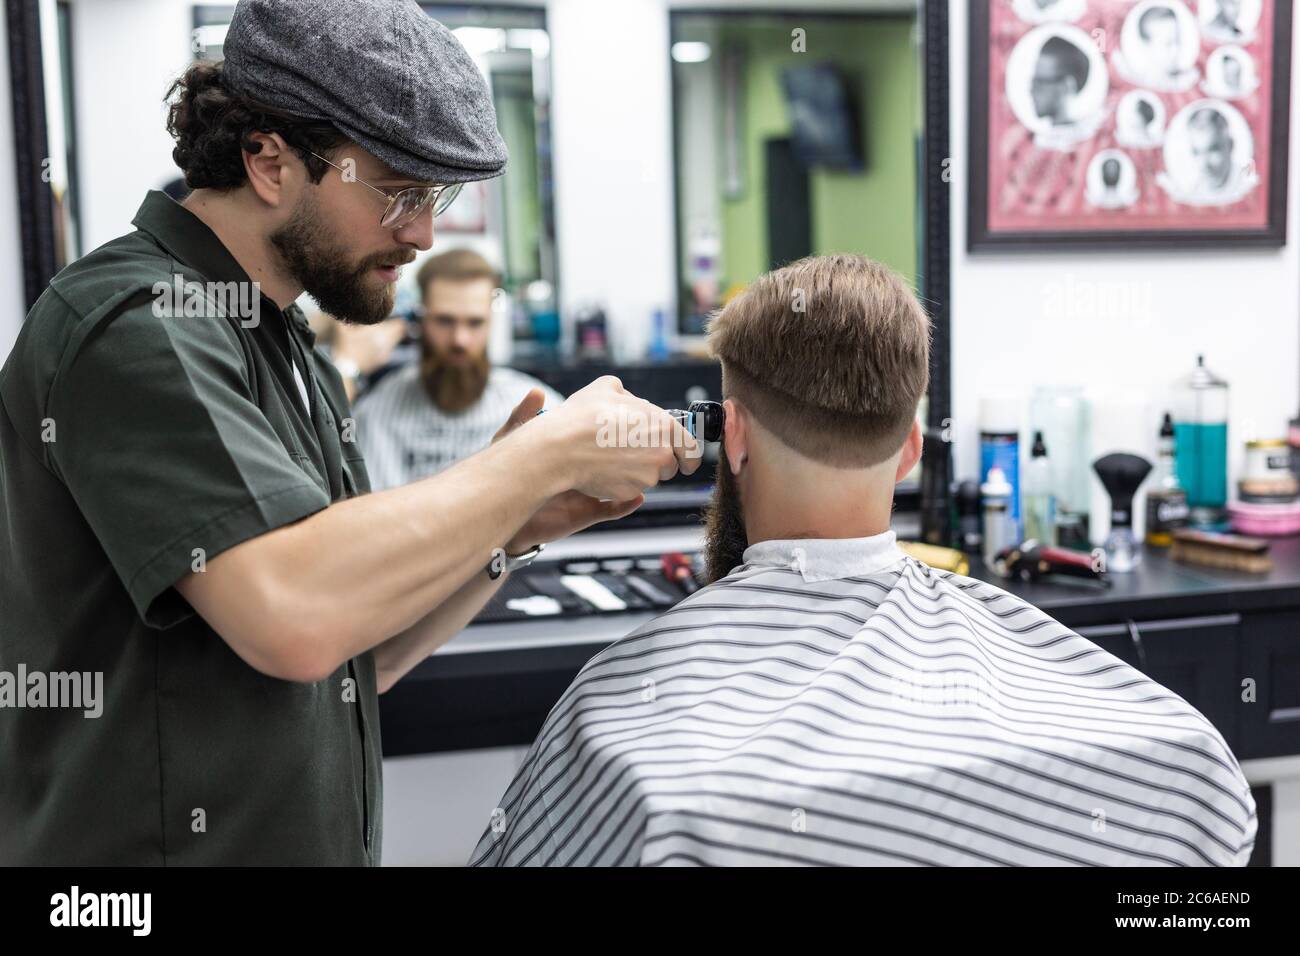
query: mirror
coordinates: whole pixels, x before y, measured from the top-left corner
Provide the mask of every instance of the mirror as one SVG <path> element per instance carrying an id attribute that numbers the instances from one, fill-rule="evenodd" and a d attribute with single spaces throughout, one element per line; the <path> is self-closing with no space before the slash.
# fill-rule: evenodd
<path id="1" fill-rule="evenodd" d="M 90 249 L 131 230 L 131 220 L 147 189 L 162 189 L 180 199 L 186 192 L 171 156 L 172 142 L 166 131 L 164 95 L 170 83 L 195 59 L 220 59 L 234 3 L 119 5 L 110 0 L 40 0 L 39 38 L 48 143 L 42 174 L 53 202 L 57 270 Z M 438 223 L 431 255 L 456 247 L 471 247 L 499 266 L 507 303 L 545 296 L 553 300 L 557 284 L 549 117 L 550 45 L 542 8 L 423 4 L 421 8 L 455 32 L 486 76 L 511 159 L 504 176 L 468 185 Z M 396 311 L 414 313 L 419 297 L 414 278 L 419 260 L 404 271 Z M 513 322 L 522 338 L 532 336 L 532 322 Z"/>
<path id="2" fill-rule="evenodd" d="M 863 12 L 810 15 L 802 12 L 674 12 L 671 19 L 679 286 L 678 330 L 685 335 L 702 334 L 708 315 L 760 274 L 809 254 L 859 253 L 888 264 L 914 283 L 919 278 L 921 74 L 914 12 Z"/>
<path id="3" fill-rule="evenodd" d="M 709 316 L 759 275 L 807 255 L 859 253 L 890 266 L 920 289 L 923 270 L 922 71 L 915 10 L 815 14 L 776 11 L 672 12 L 670 26 L 673 89 L 679 333 L 686 336 L 703 335 Z M 914 490 L 922 470 L 919 463 L 904 483 Z M 923 399 L 920 415 L 925 422 L 928 400 Z"/>

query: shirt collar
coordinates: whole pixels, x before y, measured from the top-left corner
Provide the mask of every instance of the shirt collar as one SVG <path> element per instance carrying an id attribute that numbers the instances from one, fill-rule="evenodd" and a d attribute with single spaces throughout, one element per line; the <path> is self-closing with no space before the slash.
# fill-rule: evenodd
<path id="1" fill-rule="evenodd" d="M 852 538 L 773 539 L 751 545 L 743 552 L 743 564 L 748 565 L 786 568 L 799 571 L 807 583 L 869 574 L 889 568 L 907 556 L 896 544 L 896 532 L 891 529 L 873 536 Z"/>
<path id="2" fill-rule="evenodd" d="M 150 189 L 131 223 L 155 239 L 161 247 L 179 261 L 189 266 L 212 282 L 250 282 L 247 273 L 207 224 L 162 191 Z M 263 292 L 260 306 L 282 314 L 298 331 L 306 336 L 309 344 L 314 342 L 315 336 L 301 308 L 295 302 L 282 310 Z"/>

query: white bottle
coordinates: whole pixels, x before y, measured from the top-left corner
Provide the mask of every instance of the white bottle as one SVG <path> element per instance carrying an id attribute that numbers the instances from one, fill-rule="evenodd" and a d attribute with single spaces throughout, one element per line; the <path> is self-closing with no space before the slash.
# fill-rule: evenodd
<path id="1" fill-rule="evenodd" d="M 983 502 L 983 561 L 990 570 L 996 570 L 995 561 L 998 552 L 1015 543 L 1015 525 L 1010 508 L 1012 488 L 1001 468 L 995 465 L 990 468 L 985 482 L 980 486 Z"/>

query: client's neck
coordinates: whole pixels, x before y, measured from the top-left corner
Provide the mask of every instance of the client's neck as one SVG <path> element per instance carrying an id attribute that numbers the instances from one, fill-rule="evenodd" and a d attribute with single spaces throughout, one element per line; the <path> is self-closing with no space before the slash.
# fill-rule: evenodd
<path id="1" fill-rule="evenodd" d="M 759 455 L 752 459 L 741 477 L 743 482 L 742 496 L 746 534 L 749 544 L 775 539 L 867 537 L 889 531 L 893 503 L 895 462 L 891 461 L 869 469 L 837 469 L 799 457 Z"/>

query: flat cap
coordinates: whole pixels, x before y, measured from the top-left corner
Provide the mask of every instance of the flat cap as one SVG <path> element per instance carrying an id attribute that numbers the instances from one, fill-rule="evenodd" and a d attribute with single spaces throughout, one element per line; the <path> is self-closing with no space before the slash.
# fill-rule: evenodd
<path id="1" fill-rule="evenodd" d="M 239 0 L 224 42 L 224 81 L 231 92 L 305 119 L 326 120 L 399 173 L 424 182 L 467 182 L 500 175 L 507 161 L 507 149 L 497 129 L 494 106 L 482 74 L 455 36 L 410 0 Z"/>

